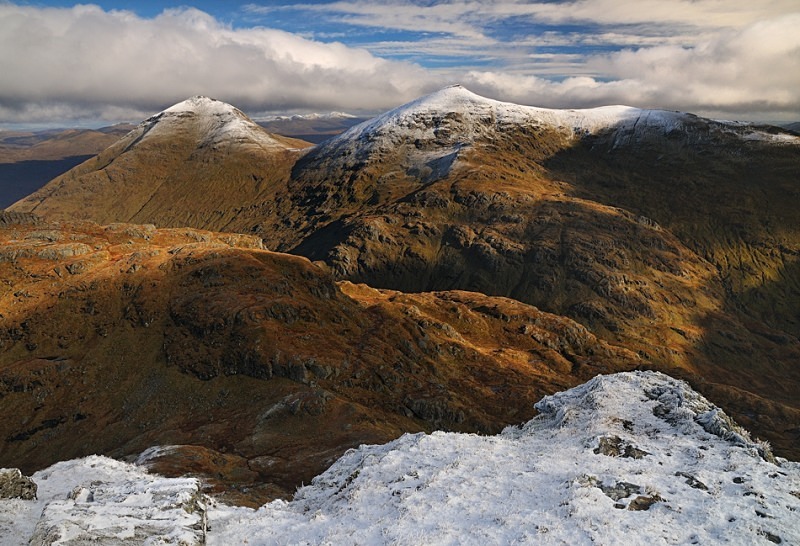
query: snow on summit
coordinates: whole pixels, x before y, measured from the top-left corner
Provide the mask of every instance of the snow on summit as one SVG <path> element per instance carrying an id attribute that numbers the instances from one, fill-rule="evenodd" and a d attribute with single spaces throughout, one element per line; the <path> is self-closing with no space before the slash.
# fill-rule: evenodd
<path id="1" fill-rule="evenodd" d="M 200 146 L 214 146 L 235 144 L 254 145 L 269 149 L 288 149 L 286 145 L 277 140 L 238 109 L 222 101 L 202 96 L 195 96 L 174 105 L 144 121 L 135 131 L 142 131 L 141 140 L 155 136 L 166 137 L 187 132 L 193 133 L 200 141 Z"/>
<path id="2" fill-rule="evenodd" d="M 108 537 L 110 530 L 120 529 L 116 541 L 101 539 L 91 544 L 141 544 L 125 537 L 142 537 L 141 529 L 154 528 L 159 533 L 153 544 L 203 543 L 211 545 L 356 544 L 498 544 L 800 544 L 800 464 L 772 458 L 768 446 L 754 441 L 721 411 L 682 382 L 656 372 L 631 372 L 597 377 L 582 386 L 542 399 L 537 405 L 540 415 L 521 427 L 510 427 L 497 436 L 452 433 L 408 434 L 386 445 L 363 446 L 349 452 L 288 502 L 274 501 L 257 510 L 195 501 L 191 482 L 151 478 L 128 465 L 99 458 L 58 464 L 34 475 L 34 480 L 46 480 L 45 494 L 54 507 L 41 500 L 27 510 L 22 500 L 0 500 L 0 530 L 83 530 L 78 543 L 66 540 L 57 544 L 90 543 L 94 526 Z M 169 530 L 169 513 L 184 502 L 203 514 L 178 518 Z M 2 544 L 27 544 L 27 536 L 18 540 Z M 152 508 L 164 505 L 164 518 Z M 137 499 L 152 498 L 150 505 Z M 112 501 L 114 507 L 97 506 Z"/>
<path id="3" fill-rule="evenodd" d="M 461 121 L 462 138 L 468 141 L 480 134 L 480 124 L 548 126 L 581 137 L 608 130 L 623 132 L 635 131 L 667 134 L 673 131 L 684 131 L 700 122 L 712 124 L 720 131 L 737 134 L 743 139 L 800 143 L 800 139 L 786 132 L 777 133 L 765 132 L 762 127 L 744 123 L 704 120 L 688 113 L 659 110 L 650 110 L 618 105 L 586 109 L 550 109 L 525 106 L 489 99 L 473 93 L 460 85 L 453 85 L 417 99 L 357 126 L 340 136 L 341 140 L 373 140 L 377 134 L 400 133 L 416 139 L 423 135 L 430 124 L 424 121 L 439 122 L 446 115 L 454 115 Z"/>

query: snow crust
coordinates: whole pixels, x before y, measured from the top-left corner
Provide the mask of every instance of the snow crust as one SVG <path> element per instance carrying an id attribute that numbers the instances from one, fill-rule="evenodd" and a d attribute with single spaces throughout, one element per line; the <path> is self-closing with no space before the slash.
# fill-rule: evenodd
<path id="1" fill-rule="evenodd" d="M 597 377 L 583 386 L 546 398 L 536 406 L 542 414 L 520 428 L 513 427 L 494 437 L 449 433 L 405 435 L 393 443 L 352 450 L 288 502 L 273 502 L 256 511 L 218 507 L 211 510 L 213 528 L 208 544 L 342 544 L 706 544 L 718 543 L 743 544 L 800 544 L 800 464 L 783 462 L 781 468 L 762 459 L 763 447 L 750 441 L 722 412 L 681 382 L 655 372 L 636 372 Z M 616 444 L 620 452 L 617 457 L 595 452 L 603 445 Z"/>
<path id="2" fill-rule="evenodd" d="M 257 146 L 269 150 L 292 149 L 273 137 L 239 110 L 230 104 L 203 96 L 195 96 L 174 105 L 144 121 L 134 132 L 140 133 L 139 139 L 143 140 L 157 135 L 161 137 L 179 134 L 188 130 L 193 131 L 199 137 L 198 146 L 215 146 L 235 144 Z"/>
<path id="3" fill-rule="evenodd" d="M 167 479 L 147 474 L 139 467 L 99 457 L 59 463 L 32 476 L 39 485 L 39 501 L 0 500 L 0 538 L 2 545 L 27 544 L 28 537 L 42 529 L 56 529 L 66 537 L 75 537 L 76 528 L 94 530 L 92 541 L 57 542 L 53 544 L 192 544 L 202 535 L 208 545 L 471 544 L 800 544 L 800 464 L 772 458 L 766 445 L 755 441 L 720 410 L 684 383 L 657 372 L 634 372 L 596 377 L 582 386 L 545 398 L 536 405 L 540 415 L 522 426 L 508 428 L 496 436 L 451 433 L 409 434 L 385 445 L 362 446 L 348 452 L 328 470 L 299 490 L 292 502 L 275 501 L 256 510 L 213 503 L 206 510 L 208 528 L 203 536 L 198 512 L 189 513 L 197 483 L 190 479 Z M 146 540 L 136 533 L 156 521 L 161 526 Z"/>
<path id="4" fill-rule="evenodd" d="M 37 500 L 0 499 L 0 545 L 7 546 L 48 544 L 59 545 L 175 544 L 187 545 L 202 544 L 204 533 L 204 515 L 198 480 L 191 478 L 165 478 L 149 474 L 140 467 L 100 456 L 89 457 L 58 463 L 31 476 L 38 486 Z"/>

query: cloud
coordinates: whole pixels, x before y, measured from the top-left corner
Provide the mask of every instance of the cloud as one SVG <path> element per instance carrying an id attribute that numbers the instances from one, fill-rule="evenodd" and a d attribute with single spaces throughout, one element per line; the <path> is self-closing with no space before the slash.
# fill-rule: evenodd
<path id="1" fill-rule="evenodd" d="M 537 106 L 575 108 L 615 104 L 666 108 L 740 119 L 799 119 L 800 111 L 800 12 L 790 10 L 797 0 L 767 0 L 757 3 L 734 0 L 643 0 L 621 11 L 612 0 L 586 0 L 571 2 L 459 1 L 421 5 L 404 0 L 397 2 L 345 2 L 272 8 L 247 7 L 251 16 L 280 9 L 312 10 L 320 16 L 331 13 L 352 23 L 428 30 L 406 41 L 391 35 L 359 49 L 336 42 L 325 43 L 280 30 L 260 27 L 234 28 L 197 9 L 170 9 L 153 18 L 86 5 L 65 9 L 26 7 L 0 1 L 0 124 L 78 120 L 139 120 L 189 96 L 203 94 L 225 100 L 252 114 L 271 111 L 309 110 L 382 111 L 450 83 L 462 83 L 477 93 L 493 98 Z M 426 60 L 427 68 L 388 57 Z M 505 32 L 503 25 L 513 23 L 514 32 Z M 568 21 L 569 27 L 548 26 Z M 577 23 L 591 24 L 581 31 Z"/>
<path id="2" fill-rule="evenodd" d="M 422 0 L 383 0 L 375 1 L 357 0 L 322 3 L 301 3 L 263 6 L 255 3 L 244 6 L 244 11 L 251 14 L 267 15 L 283 11 L 307 11 L 340 23 L 373 28 L 445 34 L 476 39 L 489 40 L 489 28 L 498 22 L 519 19 L 540 24 L 582 24 L 622 26 L 637 26 L 654 31 L 659 28 L 668 28 L 671 34 L 679 26 L 695 30 L 705 28 L 738 28 L 765 19 L 796 12 L 798 8 L 796 0 L 677 0 L 639 0 L 635 2 L 621 2 L 617 0 L 587 0 L 532 2 L 528 0 L 453 0 L 442 2 Z"/>
<path id="3" fill-rule="evenodd" d="M 516 102 L 553 107 L 591 107 L 609 104 L 632 104 L 637 106 L 705 112 L 775 116 L 782 114 L 797 116 L 800 111 L 800 33 L 800 12 L 748 25 L 740 29 L 727 31 L 694 47 L 662 46 L 626 50 L 588 57 L 585 62 L 587 71 L 603 74 L 604 78 L 586 77 L 572 77 L 559 81 L 552 81 L 535 76 L 498 72 L 471 71 L 464 80 L 477 92 Z"/>
<path id="4" fill-rule="evenodd" d="M 96 6 L 84 5 L 66 9 L 44 9 L 0 3 L 0 116 L 5 121 L 36 120 L 58 115 L 70 118 L 91 116 L 109 119 L 124 111 L 150 114 L 196 93 L 213 96 L 250 111 L 305 108 L 363 110 L 386 109 L 436 87 L 430 74 L 414 64 L 385 60 L 363 50 L 336 43 L 319 43 L 284 31 L 260 28 L 232 29 L 202 11 L 189 8 L 168 10 L 153 19 L 145 19 L 125 11 L 106 11 Z"/>

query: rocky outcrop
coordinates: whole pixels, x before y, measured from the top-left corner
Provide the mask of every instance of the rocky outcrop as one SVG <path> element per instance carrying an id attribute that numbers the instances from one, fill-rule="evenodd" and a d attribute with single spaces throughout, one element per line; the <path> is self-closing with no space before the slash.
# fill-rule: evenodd
<path id="1" fill-rule="evenodd" d="M 18 498 L 24 500 L 35 500 L 37 492 L 37 484 L 30 478 L 23 475 L 19 469 L 15 468 L 11 469 L 0 469 L 0 498 L 7 499 Z"/>

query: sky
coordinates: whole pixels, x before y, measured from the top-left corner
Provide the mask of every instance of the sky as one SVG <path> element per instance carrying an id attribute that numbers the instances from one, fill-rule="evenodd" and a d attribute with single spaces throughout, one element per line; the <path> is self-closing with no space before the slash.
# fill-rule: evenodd
<path id="1" fill-rule="evenodd" d="M 800 121 L 800 0 L 532 0 L 433 0 L 333 1 L 143 1 L 111 0 L 88 4 L 57 0 L 0 0 L 0 128 L 42 125 L 106 125 L 120 121 L 138 121 L 190 96 L 205 95 L 229 102 L 255 117 L 266 114 L 340 111 L 364 115 L 383 111 L 455 82 L 483 96 L 528 105 L 553 108 L 584 108 L 614 104 L 687 111 L 715 118 L 779 122 Z"/>

